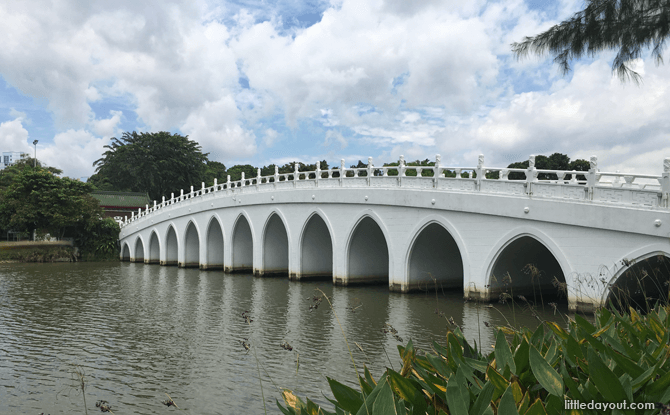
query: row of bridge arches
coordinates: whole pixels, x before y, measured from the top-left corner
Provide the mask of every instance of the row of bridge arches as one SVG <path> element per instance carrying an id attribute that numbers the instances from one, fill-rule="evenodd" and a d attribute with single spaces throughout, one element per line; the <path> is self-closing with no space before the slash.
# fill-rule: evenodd
<path id="1" fill-rule="evenodd" d="M 195 222 L 189 222 L 185 229 L 181 245 L 175 227 L 169 226 L 163 239 L 153 230 L 146 247 L 143 239 L 138 236 L 134 243 L 134 262 L 159 263 L 162 245 L 165 253 L 162 264 L 211 269 L 225 269 L 235 272 L 252 272 L 254 262 L 254 236 L 248 218 L 241 214 L 233 226 L 230 264 L 224 264 L 225 233 L 219 221 L 213 217 L 207 225 L 205 237 L 201 239 Z M 514 238 L 497 253 L 490 269 L 491 276 L 488 289 L 494 298 L 510 291 L 517 295 L 536 297 L 538 293 L 544 293 L 544 300 L 558 293 L 557 282 L 565 286 L 566 280 L 560 264 L 547 246 L 533 236 L 524 235 Z M 438 222 L 428 222 L 415 236 L 407 253 L 406 261 L 408 281 L 406 291 L 464 289 L 464 259 L 459 245 L 447 228 Z M 351 231 L 346 250 L 346 283 L 389 283 L 390 250 L 386 235 L 373 216 L 362 216 Z M 301 232 L 298 257 L 301 278 L 333 278 L 333 236 L 325 219 L 316 212 L 306 222 Z M 280 215 L 273 213 L 267 218 L 262 235 L 262 274 L 280 275 L 289 273 L 289 236 L 286 224 Z M 130 246 L 124 242 L 122 254 L 123 259 L 131 260 Z M 201 240 L 206 244 L 203 251 L 204 264 L 200 264 Z M 178 262 L 180 250 L 184 252 L 182 262 Z"/>

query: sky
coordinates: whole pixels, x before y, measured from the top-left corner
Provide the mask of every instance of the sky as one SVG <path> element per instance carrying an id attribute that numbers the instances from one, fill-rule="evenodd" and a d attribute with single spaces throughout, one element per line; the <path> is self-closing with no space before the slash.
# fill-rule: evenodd
<path id="1" fill-rule="evenodd" d="M 37 158 L 73 177 L 89 177 L 111 138 L 129 131 L 178 133 L 198 142 L 210 158 L 230 166 L 237 164 L 267 165 L 325 160 L 333 167 L 343 158 L 348 166 L 373 156 L 373 164 L 399 160 L 433 159 L 440 153 L 443 165 L 458 167 L 476 166 L 479 153 L 485 155 L 485 166 L 503 167 L 534 154 L 565 153 L 572 159 L 598 156 L 600 170 L 653 174 L 661 174 L 663 157 L 670 157 L 670 65 L 658 65 L 648 56 L 633 63 L 643 78 L 642 84 L 623 83 L 610 71 L 615 50 L 573 62 L 573 71 L 564 76 L 549 56 L 515 59 L 510 44 L 537 34 L 566 19 L 583 7 L 583 0 L 502 0 L 498 1 L 426 0 L 238 0 L 232 1 L 154 0 L 3 0 L 0 9 L 0 151 L 34 152 L 33 140 L 38 140 Z"/>

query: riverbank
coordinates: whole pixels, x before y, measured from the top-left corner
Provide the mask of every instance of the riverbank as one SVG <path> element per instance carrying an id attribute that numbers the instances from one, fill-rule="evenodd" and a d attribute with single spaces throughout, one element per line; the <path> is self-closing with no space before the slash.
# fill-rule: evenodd
<path id="1" fill-rule="evenodd" d="M 0 242 L 0 263 L 17 262 L 76 262 L 79 256 L 78 249 L 74 247 L 71 241 L 55 241 L 51 242 L 39 241 L 22 241 L 18 242 Z"/>

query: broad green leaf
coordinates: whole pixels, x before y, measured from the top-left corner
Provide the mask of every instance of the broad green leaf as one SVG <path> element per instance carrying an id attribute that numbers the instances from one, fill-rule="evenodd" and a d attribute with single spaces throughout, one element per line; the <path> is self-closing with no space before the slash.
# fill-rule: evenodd
<path id="1" fill-rule="evenodd" d="M 363 399 L 361 393 L 347 386 L 342 384 L 335 380 L 327 377 L 331 390 L 340 407 L 345 410 L 353 413 L 357 412 L 363 403 Z"/>
<path id="2" fill-rule="evenodd" d="M 522 373 L 529 368 L 529 345 L 526 339 L 523 337 L 519 345 L 516 349 L 514 355 L 514 360 L 517 371 L 516 373 Z"/>
<path id="3" fill-rule="evenodd" d="M 487 375 L 489 380 L 493 385 L 495 387 L 495 391 L 492 398 L 493 401 L 497 400 L 504 392 L 507 388 L 510 382 L 506 379 L 491 366 L 487 370 Z"/>
<path id="4" fill-rule="evenodd" d="M 567 339 L 568 335 L 569 336 L 567 332 L 555 322 L 546 322 L 547 326 L 557 335 L 562 339 Z"/>
<path id="5" fill-rule="evenodd" d="M 470 410 L 470 415 L 483 415 L 487 407 L 490 408 L 490 404 L 495 388 L 491 382 L 487 382 L 483 387 L 475 402 Z"/>
<path id="6" fill-rule="evenodd" d="M 563 383 L 562 379 L 553 367 L 551 367 L 537 349 L 531 345 L 529 353 L 529 359 L 532 372 L 540 384 L 551 394 L 563 398 Z"/>
<path id="7" fill-rule="evenodd" d="M 387 374 L 384 374 L 380 379 L 377 385 L 373 391 L 367 396 L 363 404 L 355 415 L 371 415 L 374 403 L 383 387 L 385 386 L 388 387 L 387 382 Z"/>
<path id="8" fill-rule="evenodd" d="M 626 398 L 626 394 L 618 378 L 603 362 L 597 353 L 593 349 L 589 349 L 587 355 L 587 359 L 589 367 L 589 376 L 600 393 L 608 402 L 621 402 Z"/>
<path id="9" fill-rule="evenodd" d="M 579 327 L 580 327 L 585 330 L 589 334 L 593 334 L 596 330 L 596 329 L 593 325 L 578 314 L 576 314 L 575 317 L 575 321 Z"/>
<path id="10" fill-rule="evenodd" d="M 392 390 L 386 382 L 383 386 L 374 402 L 372 410 L 372 415 L 397 415 L 396 404 Z"/>
<path id="11" fill-rule="evenodd" d="M 525 413 L 524 415 L 547 415 L 547 413 L 541 400 L 539 398 L 535 400 L 535 401 Z"/>
<path id="12" fill-rule="evenodd" d="M 421 390 L 416 387 L 410 380 L 401 376 L 396 371 L 388 370 L 387 382 L 398 397 L 410 403 L 414 406 L 421 405 L 425 403 Z"/>
<path id="13" fill-rule="evenodd" d="M 499 404 L 498 411 L 499 414 L 510 415 L 518 415 L 517 409 L 513 394 L 512 388 L 510 385 L 502 396 Z"/>
<path id="14" fill-rule="evenodd" d="M 509 345 L 505 336 L 499 329 L 496 336 L 495 351 L 496 360 L 498 364 L 498 367 L 501 372 L 503 371 L 506 365 L 508 365 L 512 373 L 516 375 L 516 367 Z"/>
<path id="15" fill-rule="evenodd" d="M 543 342 L 544 336 L 544 327 L 543 325 L 539 325 L 536 330 L 533 334 L 530 340 L 530 344 L 537 346 L 535 347 L 540 347 Z"/>
<path id="16" fill-rule="evenodd" d="M 463 398 L 463 397 L 468 395 L 467 383 L 458 381 L 456 375 L 453 375 L 447 384 L 446 395 L 447 404 L 451 415 L 468 415 L 469 399 L 467 403 Z"/>

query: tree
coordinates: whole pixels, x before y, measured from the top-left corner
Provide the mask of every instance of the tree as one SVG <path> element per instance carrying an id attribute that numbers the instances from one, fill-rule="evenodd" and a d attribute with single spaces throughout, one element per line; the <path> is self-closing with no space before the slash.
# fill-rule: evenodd
<path id="1" fill-rule="evenodd" d="M 590 170 L 590 163 L 586 160 L 578 159 L 571 162 L 567 155 L 559 153 L 552 153 L 549 157 L 542 155 L 535 156 L 535 168 L 542 170 L 584 171 Z M 508 168 L 525 169 L 529 168 L 529 160 L 521 162 L 516 162 L 508 165 Z M 541 173 L 537 176 L 539 180 L 557 180 L 556 174 L 551 174 Z M 524 180 L 524 173 L 512 172 L 507 176 L 511 180 Z M 584 176 L 580 175 L 576 178 L 579 180 L 585 180 Z"/>
<path id="2" fill-rule="evenodd" d="M 72 231 L 74 237 L 92 223 L 100 219 L 102 211 L 95 199 L 90 196 L 91 186 L 85 183 L 65 177 L 59 178 L 47 169 L 30 167 L 19 170 L 11 182 L 0 194 L 0 228 L 9 229 L 29 233 L 35 230 L 41 233 L 49 233 L 53 236 L 62 238 L 67 230 Z"/>
<path id="3" fill-rule="evenodd" d="M 103 156 L 92 164 L 96 167 L 96 177 L 88 180 L 94 183 L 119 190 L 148 193 L 151 199 L 158 200 L 163 196 L 169 196 L 171 192 L 178 193 L 182 189 L 190 192 L 190 186 L 199 187 L 206 177 L 208 153 L 202 153 L 201 148 L 195 141 L 189 140 L 187 136 L 167 132 L 149 133 L 124 132 L 120 139 L 113 137 L 110 145 L 104 147 L 108 149 Z"/>
<path id="4" fill-rule="evenodd" d="M 618 52 L 612 64 L 612 73 L 616 72 L 622 82 L 631 79 L 637 83 L 641 78 L 639 74 L 631 69 L 630 62 L 641 57 L 644 49 L 650 48 L 658 66 L 663 61 L 662 54 L 666 39 L 670 33 L 670 0 L 586 0 L 586 7 L 571 18 L 533 37 L 525 37 L 521 43 L 512 43 L 512 51 L 519 59 L 532 52 L 539 55 L 549 52 L 554 55 L 554 62 L 560 66 L 563 74 L 570 72 L 570 60 L 578 59 L 584 55 L 594 56 L 600 51 L 618 48 Z"/>
<path id="5" fill-rule="evenodd" d="M 214 183 L 214 179 L 217 179 L 218 182 L 225 182 L 227 174 L 226 166 L 222 163 L 215 161 L 211 161 L 207 160 L 206 165 L 205 178 L 206 186 L 212 186 Z"/>

